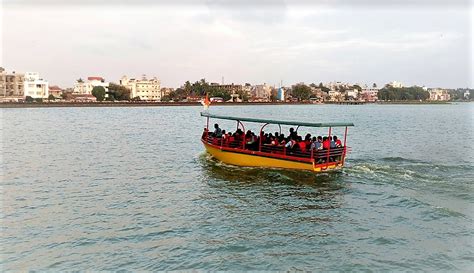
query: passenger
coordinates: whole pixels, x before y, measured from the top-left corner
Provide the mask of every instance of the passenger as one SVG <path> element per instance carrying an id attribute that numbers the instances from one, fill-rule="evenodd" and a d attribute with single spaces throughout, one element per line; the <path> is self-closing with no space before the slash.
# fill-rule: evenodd
<path id="1" fill-rule="evenodd" d="M 294 132 L 294 128 L 290 128 L 290 133 L 289 137 L 291 138 L 292 136 L 296 141 L 297 137 L 297 133 L 295 130 Z"/>
<path id="2" fill-rule="evenodd" d="M 275 137 L 273 137 L 271 143 L 272 146 L 278 146 L 279 144 L 279 142 L 277 138 Z"/>
<path id="3" fill-rule="evenodd" d="M 225 130 L 222 130 L 222 137 L 225 142 L 227 135 L 227 134 Z"/>
<path id="4" fill-rule="evenodd" d="M 233 144 L 235 140 L 235 138 L 231 132 L 228 133 L 227 141 L 229 144 L 229 146 Z"/>
<path id="5" fill-rule="evenodd" d="M 335 142 L 335 146 L 338 147 L 342 147 L 342 145 L 341 140 L 336 137 L 338 136 L 334 136 L 333 138 Z"/>
<path id="6" fill-rule="evenodd" d="M 215 131 L 214 129 L 213 135 L 214 137 L 218 137 L 218 138 L 222 137 L 222 131 L 220 127 L 219 129 L 219 125 L 217 123 L 214 125 Z"/>
<path id="7" fill-rule="evenodd" d="M 318 136 L 317 139 L 318 144 L 319 142 L 319 146 L 318 150 L 322 150 L 323 149 L 323 145 L 322 144 L 323 140 L 322 136 Z"/>
<path id="8" fill-rule="evenodd" d="M 315 136 L 314 138 L 313 136 L 312 141 L 310 148 L 312 150 L 319 150 L 321 146 L 321 144 Z"/>
<path id="9" fill-rule="evenodd" d="M 279 143 L 283 143 L 282 144 L 286 143 L 285 139 L 285 135 L 284 134 L 280 134 L 278 139 Z"/>
<path id="10" fill-rule="evenodd" d="M 306 142 L 305 140 L 304 142 L 301 136 L 298 136 L 298 140 L 297 143 L 301 152 L 306 152 L 306 146 L 307 148 Z"/>
<path id="11" fill-rule="evenodd" d="M 325 149 L 329 149 L 331 144 L 330 145 L 330 141 L 328 137 L 324 137 L 323 140 L 322 145 L 324 150 Z"/>
<path id="12" fill-rule="evenodd" d="M 290 138 L 289 136 L 289 139 L 287 143 L 285 145 L 286 148 L 293 149 L 296 143 L 295 139 L 294 138 Z"/>
<path id="13" fill-rule="evenodd" d="M 307 147 L 310 147 L 311 143 L 311 134 L 308 133 L 305 137 L 305 141 L 304 139 L 305 142 Z"/>
<path id="14" fill-rule="evenodd" d="M 329 137 L 330 141 L 330 145 L 331 149 L 336 148 L 336 144 L 334 139 L 333 141 L 333 138 Z M 336 138 L 337 140 L 337 137 Z"/>
<path id="15" fill-rule="evenodd" d="M 265 144 L 271 144 L 274 138 L 275 137 L 271 134 L 273 133 L 269 133 L 267 136 Z"/>

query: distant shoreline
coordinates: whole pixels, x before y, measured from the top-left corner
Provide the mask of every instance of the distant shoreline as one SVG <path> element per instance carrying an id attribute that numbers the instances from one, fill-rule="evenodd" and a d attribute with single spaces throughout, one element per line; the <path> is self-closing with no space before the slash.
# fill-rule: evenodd
<path id="1" fill-rule="evenodd" d="M 47 102 L 37 103 L 39 102 L 29 103 L 6 102 L 4 103 L 0 103 L 0 108 L 36 108 L 59 107 L 146 107 L 175 106 L 201 106 L 201 103 L 197 102 Z M 307 102 L 236 102 L 214 103 L 210 106 L 232 106 L 255 105 L 322 105 L 326 104 L 347 105 L 379 104 L 387 105 L 402 104 L 427 105 L 433 104 L 437 105 L 442 104 L 450 104 L 453 102 L 439 101 L 390 101 L 368 102 L 356 102 L 348 101 L 346 102 L 327 102 L 318 104 Z"/>

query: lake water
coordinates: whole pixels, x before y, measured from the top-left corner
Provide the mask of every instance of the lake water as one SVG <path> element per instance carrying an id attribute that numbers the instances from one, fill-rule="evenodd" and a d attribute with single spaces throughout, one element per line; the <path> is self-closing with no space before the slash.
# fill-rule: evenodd
<path id="1" fill-rule="evenodd" d="M 303 172 L 233 167 L 216 162 L 206 155 L 199 140 L 205 120 L 199 116 L 200 107 L 70 108 L 1 109 L 2 116 L 1 247 L 0 270 L 168 270 L 191 269 L 216 270 L 307 270 L 440 271 L 474 271 L 474 164 L 473 103 L 445 105 L 371 105 L 349 106 L 326 105 L 278 106 L 239 106 L 211 107 L 213 113 L 265 118 L 312 121 L 352 121 L 356 126 L 349 129 L 348 145 L 353 148 L 343 172 L 317 175 Z M 220 122 L 222 128 L 235 131 L 235 122 Z M 323 131 L 300 128 L 299 132 L 324 135 Z M 342 136 L 342 129 L 335 134 Z"/>

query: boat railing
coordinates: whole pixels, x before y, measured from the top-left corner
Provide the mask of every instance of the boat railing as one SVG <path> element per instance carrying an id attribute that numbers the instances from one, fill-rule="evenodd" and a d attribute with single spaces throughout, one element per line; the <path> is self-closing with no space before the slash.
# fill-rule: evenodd
<path id="1" fill-rule="evenodd" d="M 317 164 L 331 162 L 343 163 L 346 156 L 350 149 L 350 147 L 339 147 L 327 149 L 316 150 L 306 149 L 302 151 L 297 144 L 292 148 L 288 148 L 283 145 L 275 145 L 263 144 L 260 146 L 258 141 L 252 142 L 246 142 L 243 140 L 238 140 L 230 141 L 227 139 L 210 136 L 212 135 L 203 134 L 202 138 L 204 142 L 218 147 L 221 149 L 228 149 L 243 150 L 253 152 L 263 153 L 270 156 L 279 157 L 284 157 L 300 159 L 304 161 L 311 161 Z"/>

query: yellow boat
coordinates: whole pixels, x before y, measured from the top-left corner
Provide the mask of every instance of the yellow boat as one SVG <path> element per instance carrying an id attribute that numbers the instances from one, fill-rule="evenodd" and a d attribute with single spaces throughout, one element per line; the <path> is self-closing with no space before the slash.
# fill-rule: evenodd
<path id="1" fill-rule="evenodd" d="M 214 115 L 203 111 L 200 115 L 207 118 L 207 124 L 202 136 L 201 140 L 208 153 L 213 157 L 227 164 L 248 167 L 278 168 L 287 169 L 305 170 L 315 172 L 320 172 L 341 169 L 344 165 L 349 148 L 346 145 L 348 126 L 355 126 L 351 123 L 316 123 L 274 120 L 237 117 Z M 317 150 L 306 149 L 302 150 L 291 149 L 280 145 L 267 145 L 261 142 L 264 137 L 263 130 L 269 124 L 275 124 L 279 126 L 281 135 L 281 125 L 288 125 L 297 126 L 296 133 L 299 127 L 324 127 L 328 128 L 328 135 L 331 139 L 331 132 L 333 127 L 345 127 L 344 134 L 344 144 L 336 148 L 328 146 L 327 149 Z M 232 120 L 236 121 L 238 130 L 241 126 L 244 133 L 245 129 L 243 122 L 263 123 L 258 137 L 256 143 L 249 144 L 244 137 L 238 138 L 231 140 L 221 137 L 217 137 L 209 132 L 209 122 L 211 118 L 217 119 Z"/>

